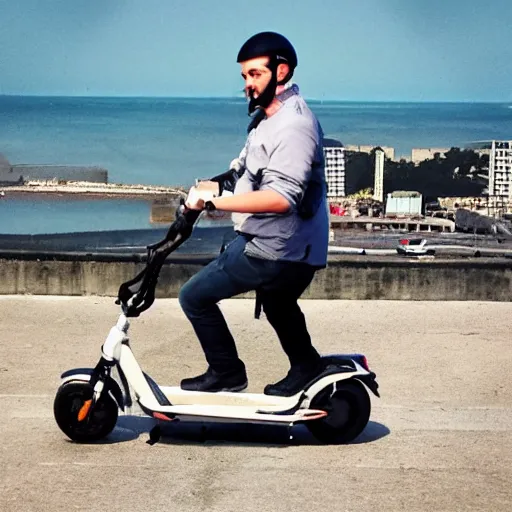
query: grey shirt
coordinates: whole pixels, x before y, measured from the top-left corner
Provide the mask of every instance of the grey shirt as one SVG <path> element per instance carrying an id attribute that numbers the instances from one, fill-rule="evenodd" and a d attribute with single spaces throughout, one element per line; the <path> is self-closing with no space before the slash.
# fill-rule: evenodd
<path id="1" fill-rule="evenodd" d="M 252 256 L 265 259 L 303 262 L 318 267 L 325 267 L 327 260 L 329 221 L 325 177 L 322 130 L 316 118 L 298 92 L 298 87 L 294 85 L 279 97 L 283 104 L 275 114 L 263 120 L 249 135 L 239 160 L 246 170 L 235 185 L 234 195 L 257 190 L 274 190 L 286 198 L 290 204 L 290 210 L 283 214 L 266 214 L 234 215 L 236 230 L 254 237 L 246 246 L 246 253 Z M 316 205 L 314 214 L 308 218 L 299 213 L 299 208 L 304 205 L 304 196 L 309 186 L 308 201 L 312 198 Z"/>

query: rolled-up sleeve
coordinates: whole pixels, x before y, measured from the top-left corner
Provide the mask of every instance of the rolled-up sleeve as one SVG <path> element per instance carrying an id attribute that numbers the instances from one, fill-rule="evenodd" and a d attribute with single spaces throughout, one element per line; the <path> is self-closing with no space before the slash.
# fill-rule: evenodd
<path id="1" fill-rule="evenodd" d="M 270 157 L 267 167 L 262 170 L 262 178 L 259 189 L 269 189 L 274 190 L 284 196 L 293 208 L 297 207 L 301 201 L 312 173 L 312 168 L 318 148 L 318 134 L 308 122 L 299 122 L 278 132 L 276 143 Z"/>

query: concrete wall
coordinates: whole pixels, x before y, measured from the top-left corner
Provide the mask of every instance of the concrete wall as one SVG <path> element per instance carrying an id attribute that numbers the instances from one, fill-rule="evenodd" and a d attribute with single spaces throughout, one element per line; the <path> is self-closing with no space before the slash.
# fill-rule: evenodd
<path id="1" fill-rule="evenodd" d="M 337 256 L 330 259 L 328 268 L 318 272 L 312 284 L 303 298 L 316 299 L 375 299 L 398 300 L 459 300 L 510 301 L 512 297 L 512 261 L 492 259 L 436 260 L 410 260 L 396 257 L 376 258 L 357 256 Z M 145 266 L 140 257 L 117 255 L 99 256 L 79 254 L 66 254 L 2 253 L 0 257 L 0 294 L 75 295 L 89 295 L 116 296 L 120 284 L 134 277 Z M 209 261 L 209 257 L 187 258 L 174 258 L 162 268 L 157 289 L 157 297 L 176 297 L 182 284 Z"/>

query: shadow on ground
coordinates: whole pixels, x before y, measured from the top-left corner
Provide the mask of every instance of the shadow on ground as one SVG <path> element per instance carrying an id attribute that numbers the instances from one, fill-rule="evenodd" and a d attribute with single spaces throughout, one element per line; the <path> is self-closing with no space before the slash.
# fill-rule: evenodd
<path id="1" fill-rule="evenodd" d="M 161 437 L 156 441 L 162 444 L 230 444 L 235 445 L 242 444 L 266 447 L 270 446 L 283 447 L 294 445 L 322 445 L 309 432 L 305 425 L 296 425 L 290 428 L 285 426 L 267 425 L 258 425 L 242 423 L 209 423 L 181 422 L 171 423 L 158 422 L 149 417 L 133 416 L 121 416 L 114 430 L 101 444 L 111 444 L 132 441 L 144 435 L 150 441 L 150 433 L 156 425 L 160 426 Z M 388 435 L 390 431 L 386 426 L 376 422 L 370 421 L 361 435 L 349 444 L 362 444 L 376 441 Z"/>

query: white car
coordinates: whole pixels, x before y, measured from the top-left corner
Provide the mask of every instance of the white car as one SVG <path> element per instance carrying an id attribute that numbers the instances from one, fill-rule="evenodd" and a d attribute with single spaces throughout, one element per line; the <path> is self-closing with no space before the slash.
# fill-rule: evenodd
<path id="1" fill-rule="evenodd" d="M 409 255 L 434 255 L 436 250 L 427 248 L 427 240 L 419 238 L 413 238 L 411 239 L 401 239 L 396 249 L 398 254 Z"/>

